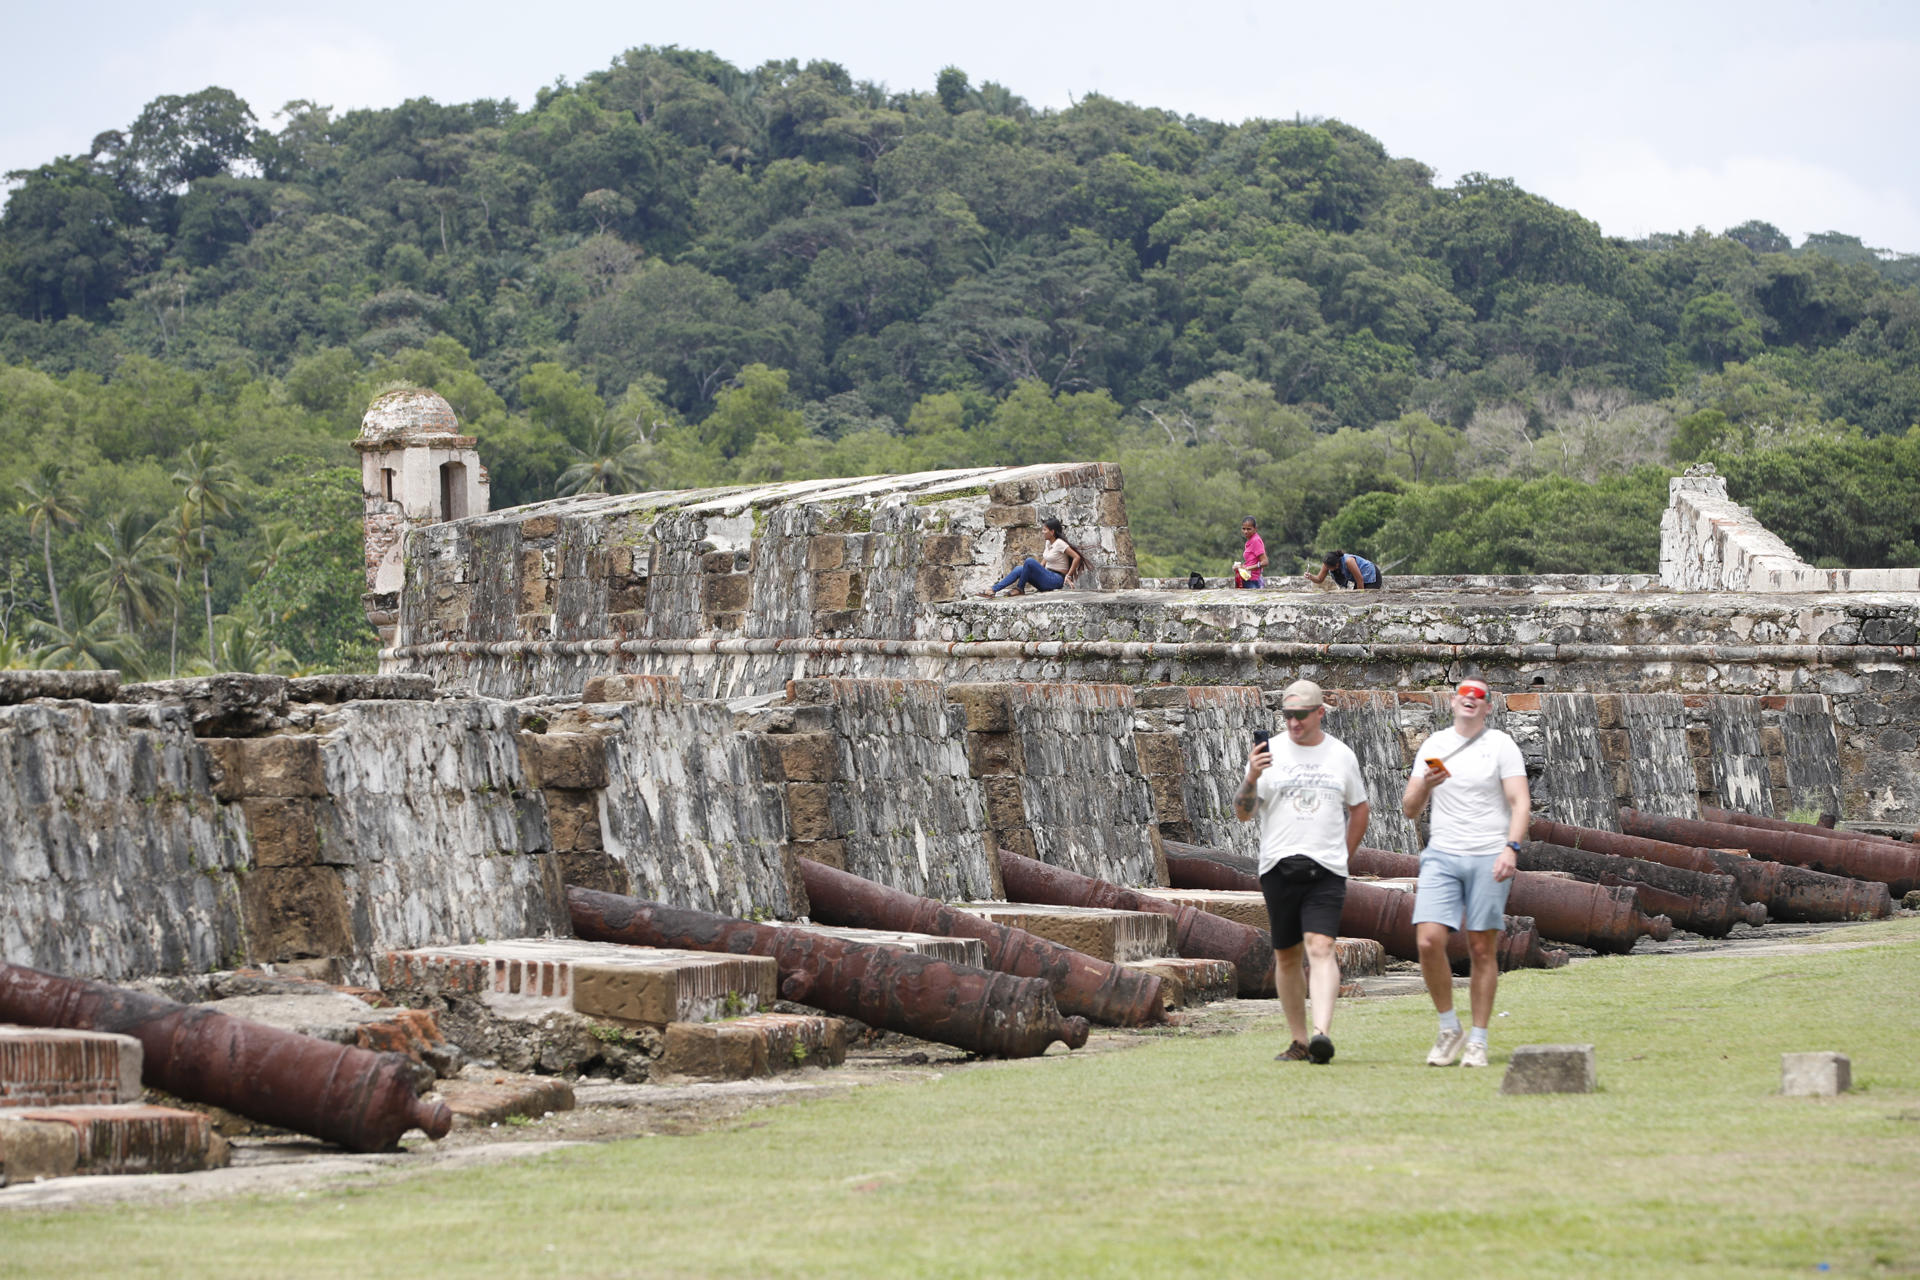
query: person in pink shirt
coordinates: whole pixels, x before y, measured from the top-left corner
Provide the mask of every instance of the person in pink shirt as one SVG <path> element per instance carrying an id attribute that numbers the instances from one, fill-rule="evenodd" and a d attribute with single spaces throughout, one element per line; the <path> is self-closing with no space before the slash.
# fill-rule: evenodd
<path id="1" fill-rule="evenodd" d="M 1242 562 L 1235 566 L 1232 585 L 1237 588 L 1257 588 L 1262 586 L 1264 569 L 1267 564 L 1267 553 L 1253 517 L 1249 516 L 1243 519 L 1241 530 L 1245 542 Z"/>

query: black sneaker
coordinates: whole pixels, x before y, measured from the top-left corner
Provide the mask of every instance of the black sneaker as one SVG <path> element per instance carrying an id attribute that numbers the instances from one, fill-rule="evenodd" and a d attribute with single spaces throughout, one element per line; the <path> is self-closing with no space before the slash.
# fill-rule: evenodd
<path id="1" fill-rule="evenodd" d="M 1315 1065 L 1324 1065 L 1334 1057 L 1336 1047 L 1326 1034 L 1314 1034 L 1306 1047 L 1306 1054 Z"/>
<path id="2" fill-rule="evenodd" d="M 1305 1061 L 1309 1060 L 1310 1054 L 1309 1047 L 1297 1041 L 1293 1041 L 1286 1050 L 1277 1055 L 1274 1060 L 1278 1062 L 1286 1062 Z"/>

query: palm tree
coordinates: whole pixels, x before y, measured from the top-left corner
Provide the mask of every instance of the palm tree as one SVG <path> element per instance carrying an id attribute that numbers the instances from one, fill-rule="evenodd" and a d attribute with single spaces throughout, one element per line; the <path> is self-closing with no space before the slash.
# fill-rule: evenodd
<path id="1" fill-rule="evenodd" d="M 181 605 L 184 595 L 182 588 L 186 567 L 196 560 L 198 552 L 194 540 L 195 527 L 193 505 L 183 501 L 169 521 L 163 523 L 163 546 L 173 566 L 169 644 L 169 678 L 178 676 L 178 643 Z"/>
<path id="2" fill-rule="evenodd" d="M 617 493 L 634 491 L 645 483 L 645 467 L 652 449 L 636 423 L 610 414 L 598 425 L 587 449 L 569 447 L 576 460 L 557 480 L 556 491 L 561 495 L 601 492 Z"/>
<path id="3" fill-rule="evenodd" d="M 138 669 L 138 660 L 111 609 L 94 609 L 92 597 L 83 584 L 77 584 L 72 596 L 76 621 L 71 628 L 37 618 L 29 623 L 28 634 L 41 645 L 32 655 L 39 666 L 66 669 L 118 669 L 131 672 Z"/>
<path id="4" fill-rule="evenodd" d="M 154 620 L 172 591 L 162 571 L 160 537 L 164 527 L 158 524 L 140 533 L 138 521 L 128 512 L 108 519 L 92 545 L 105 563 L 87 578 L 87 585 L 101 595 L 117 613 L 122 632 L 136 637 L 141 626 Z"/>
<path id="5" fill-rule="evenodd" d="M 230 511 L 235 485 L 234 473 L 227 464 L 217 459 L 211 441 L 201 440 L 187 448 L 182 465 L 171 477 L 185 486 L 185 500 L 197 513 L 196 521 L 206 623 L 207 650 L 210 656 L 214 651 L 213 614 L 211 605 L 210 562 L 207 551 L 206 524 L 209 513 L 220 515 Z"/>
<path id="6" fill-rule="evenodd" d="M 296 659 L 287 651 L 274 642 L 264 629 L 246 615 L 222 614 L 216 621 L 216 646 L 205 663 L 208 674 L 223 672 L 259 672 L 284 674 L 296 669 Z"/>
<path id="7" fill-rule="evenodd" d="M 266 577 L 279 567 L 286 557 L 319 536 L 319 530 L 300 531 L 285 522 L 277 522 L 262 527 L 260 548 L 248 562 L 248 573 L 255 582 Z"/>
<path id="8" fill-rule="evenodd" d="M 25 478 L 16 482 L 16 487 L 26 496 L 16 507 L 28 519 L 30 532 L 39 532 L 43 539 L 43 554 L 55 625 L 64 631 L 66 625 L 51 556 L 51 537 L 56 527 L 77 525 L 80 517 L 70 506 L 71 496 L 63 489 L 63 472 L 59 463 L 47 462 L 41 465 L 38 478 Z"/>

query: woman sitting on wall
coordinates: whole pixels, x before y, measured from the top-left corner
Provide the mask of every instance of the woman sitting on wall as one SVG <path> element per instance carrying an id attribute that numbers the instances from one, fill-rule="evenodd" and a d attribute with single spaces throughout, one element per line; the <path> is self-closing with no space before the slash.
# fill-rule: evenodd
<path id="1" fill-rule="evenodd" d="M 1062 522 L 1055 517 L 1043 521 L 1044 546 L 1039 560 L 1029 555 L 990 590 L 979 593 L 982 598 L 992 598 L 997 592 L 1011 587 L 1014 595 L 1023 595 L 1028 586 L 1040 592 L 1059 590 L 1068 582 L 1079 575 L 1085 564 L 1084 557 L 1064 538 Z"/>

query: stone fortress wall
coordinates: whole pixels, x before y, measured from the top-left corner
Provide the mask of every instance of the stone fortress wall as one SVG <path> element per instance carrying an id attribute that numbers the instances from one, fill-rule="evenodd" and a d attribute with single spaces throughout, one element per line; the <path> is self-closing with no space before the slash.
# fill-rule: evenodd
<path id="1" fill-rule="evenodd" d="M 381 676 L 232 677 L 126 686 L 104 673 L 0 674 L 0 957 L 108 979 L 273 961 L 369 980 L 369 956 L 391 949 L 566 931 L 563 886 L 579 883 L 732 914 L 793 918 L 808 912 L 794 859 L 808 857 L 950 901 L 1000 897 L 994 846 L 1136 886 L 1164 882 L 1163 838 L 1251 849 L 1252 832 L 1229 811 L 1254 727 L 1277 727 L 1276 690 L 1303 674 L 1333 691 L 1329 728 L 1359 752 L 1376 805 L 1370 843 L 1412 850 L 1420 837 L 1394 805 L 1418 740 L 1446 720 L 1444 688 L 1472 663 L 1499 689 L 1498 721 L 1520 741 L 1542 813 L 1578 825 L 1613 826 L 1617 805 L 1690 815 L 1704 802 L 1778 815 L 1809 809 L 1897 824 L 1920 824 L 1920 684 L 1913 684 L 1920 593 L 1891 590 L 1672 589 L 1641 578 L 1399 580 L 1385 593 L 1140 589 L 1117 467 L 1081 464 L 578 499 L 410 525 L 399 540 L 403 587 L 391 593 L 392 547 L 369 559 L 369 611 L 389 636 Z M 995 602 L 967 598 L 1040 543 L 1039 521 L 1056 514 L 1095 565 L 1081 589 Z M 1678 536 L 1669 550 L 1705 575 L 1708 540 Z M 1690 478 L 1675 489 L 1676 528 L 1704 509 Z"/>

